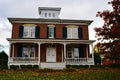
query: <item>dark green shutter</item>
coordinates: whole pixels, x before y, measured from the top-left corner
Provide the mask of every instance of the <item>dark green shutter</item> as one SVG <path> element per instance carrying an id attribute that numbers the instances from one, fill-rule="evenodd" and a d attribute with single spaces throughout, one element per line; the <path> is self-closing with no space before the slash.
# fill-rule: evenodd
<path id="1" fill-rule="evenodd" d="M 67 38 L 67 28 L 65 27 L 63 27 L 63 38 Z"/>
<path id="2" fill-rule="evenodd" d="M 54 27 L 54 38 L 56 38 L 56 27 Z"/>
<path id="3" fill-rule="evenodd" d="M 83 46 L 80 46 L 79 49 L 79 58 L 84 58 L 84 50 Z"/>
<path id="4" fill-rule="evenodd" d="M 23 33 L 24 27 L 23 26 L 19 26 L 19 37 L 22 38 L 23 37 Z"/>
<path id="5" fill-rule="evenodd" d="M 18 57 L 22 57 L 22 46 L 19 45 L 18 47 L 17 56 Z"/>
<path id="6" fill-rule="evenodd" d="M 35 28 L 35 36 L 36 38 L 40 38 L 40 28 L 41 27 L 37 26 Z"/>
<path id="7" fill-rule="evenodd" d="M 78 28 L 78 33 L 79 39 L 82 39 L 83 37 L 83 32 L 82 28 Z"/>
<path id="8" fill-rule="evenodd" d="M 46 30 L 47 34 L 47 39 L 49 36 L 49 27 L 47 27 L 47 32 Z"/>

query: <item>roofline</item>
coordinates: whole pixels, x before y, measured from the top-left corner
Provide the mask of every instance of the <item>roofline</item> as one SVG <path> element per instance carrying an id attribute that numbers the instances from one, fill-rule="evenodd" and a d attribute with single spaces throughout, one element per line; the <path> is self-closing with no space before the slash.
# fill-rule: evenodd
<path id="1" fill-rule="evenodd" d="M 7 38 L 8 41 L 12 43 L 21 42 L 27 42 L 28 43 L 33 42 L 34 43 L 38 42 L 49 43 L 65 43 L 63 42 L 68 43 L 74 43 L 79 44 L 77 43 L 84 44 L 91 44 L 95 42 L 95 40 L 86 40 L 72 39 L 17 39 Z"/>
<path id="2" fill-rule="evenodd" d="M 12 23 L 42 23 L 40 24 L 45 23 L 43 24 L 47 23 L 45 24 L 49 23 L 50 25 L 50 23 L 55 24 L 76 24 L 89 25 L 94 21 L 92 20 L 84 20 L 70 19 L 50 19 L 36 18 L 8 18 L 8 20 Z"/>
<path id="3" fill-rule="evenodd" d="M 61 9 L 62 8 L 54 7 L 39 7 L 39 10 L 53 10 L 60 11 Z"/>

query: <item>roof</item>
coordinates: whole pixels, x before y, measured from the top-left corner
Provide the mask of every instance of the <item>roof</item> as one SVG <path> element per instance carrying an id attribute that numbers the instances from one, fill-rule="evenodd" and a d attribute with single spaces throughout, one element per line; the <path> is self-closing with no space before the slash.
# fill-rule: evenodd
<path id="1" fill-rule="evenodd" d="M 12 23 L 39 23 L 43 24 L 41 23 L 48 24 L 76 24 L 85 25 L 89 25 L 94 21 L 92 20 L 82 20 L 68 19 L 49 19 L 35 18 L 8 18 L 8 20 Z"/>

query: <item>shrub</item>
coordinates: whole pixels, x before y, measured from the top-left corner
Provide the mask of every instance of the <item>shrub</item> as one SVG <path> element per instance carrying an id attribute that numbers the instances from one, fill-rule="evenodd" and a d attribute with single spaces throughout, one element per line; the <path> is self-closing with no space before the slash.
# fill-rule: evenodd
<path id="1" fill-rule="evenodd" d="M 11 64 L 10 69 L 16 70 L 19 69 L 19 66 L 13 65 L 12 66 Z"/>
<path id="2" fill-rule="evenodd" d="M 5 66 L 7 66 L 8 60 L 8 55 L 3 51 L 1 52 L 0 53 L 0 65 Z"/>
<path id="3" fill-rule="evenodd" d="M 6 69 L 8 69 L 8 67 L 4 65 L 1 65 L 0 68 L 1 70 Z"/>
<path id="4" fill-rule="evenodd" d="M 24 69 L 32 69 L 34 67 L 31 65 L 21 65 L 21 68 Z"/>
<path id="5" fill-rule="evenodd" d="M 39 66 L 37 65 L 33 65 L 33 69 L 39 69 Z"/>
<path id="6" fill-rule="evenodd" d="M 88 68 L 90 66 L 86 65 L 67 65 L 66 68 L 78 68 L 76 69 L 83 68 Z"/>
<path id="7" fill-rule="evenodd" d="M 73 68 L 67 68 L 62 71 L 69 72 L 75 72 L 75 69 Z"/>
<path id="8" fill-rule="evenodd" d="M 120 68 L 120 64 L 110 64 L 109 66 L 112 68 Z"/>

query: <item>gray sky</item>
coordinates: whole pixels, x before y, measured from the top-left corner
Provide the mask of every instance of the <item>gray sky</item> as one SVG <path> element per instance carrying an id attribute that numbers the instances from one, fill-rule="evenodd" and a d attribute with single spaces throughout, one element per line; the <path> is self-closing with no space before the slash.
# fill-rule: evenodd
<path id="1" fill-rule="evenodd" d="M 103 25 L 103 21 L 100 18 L 96 17 L 96 15 L 98 11 L 109 10 L 111 9 L 111 5 L 108 5 L 107 2 L 111 0 L 0 0 L 0 44 L 7 46 L 9 45 L 8 41 L 5 39 L 11 37 L 11 32 L 12 26 L 9 22 L 7 18 L 9 17 L 18 18 L 39 18 L 38 9 L 38 7 L 61 7 L 62 9 L 61 8 L 60 18 L 63 19 L 70 19 L 91 20 L 95 21 L 89 26 L 89 39 L 94 40 L 95 40 L 95 36 L 94 27 L 99 27 Z M 8 51 L 8 47 L 5 49 L 7 53 Z"/>

